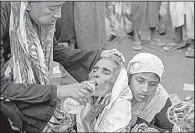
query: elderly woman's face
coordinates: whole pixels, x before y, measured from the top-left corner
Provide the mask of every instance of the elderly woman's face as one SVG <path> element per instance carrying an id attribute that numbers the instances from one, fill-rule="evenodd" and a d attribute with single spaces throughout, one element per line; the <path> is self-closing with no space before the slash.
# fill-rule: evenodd
<path id="1" fill-rule="evenodd" d="M 133 74 L 130 76 L 129 77 L 129 84 L 133 94 L 134 99 L 138 102 L 143 102 L 147 101 L 148 98 L 153 95 L 158 86 L 158 85 L 160 81 L 159 77 L 155 74 L 154 73 L 150 73 L 146 72 L 148 73 L 141 73 Z"/>
<path id="2" fill-rule="evenodd" d="M 28 7 L 29 13 L 30 16 L 33 21 L 40 26 L 45 26 L 54 25 L 57 19 L 61 17 L 61 6 L 62 6 L 64 2 L 31 2 L 33 3 L 29 3 Z"/>
<path id="3" fill-rule="evenodd" d="M 94 96 L 104 96 L 108 93 L 111 92 L 111 91 L 116 80 L 118 74 L 116 70 L 118 70 L 118 65 L 114 61 L 107 59 L 100 59 L 93 68 L 89 75 L 89 80 L 92 80 L 96 82 L 96 90 Z"/>

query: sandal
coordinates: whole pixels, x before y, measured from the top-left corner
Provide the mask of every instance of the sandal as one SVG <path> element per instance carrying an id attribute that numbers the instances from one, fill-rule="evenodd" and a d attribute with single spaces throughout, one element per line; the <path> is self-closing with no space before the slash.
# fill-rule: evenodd
<path id="1" fill-rule="evenodd" d="M 194 58 L 194 49 L 189 47 L 188 47 L 186 52 L 185 55 L 185 56 L 190 58 Z"/>
<path id="2" fill-rule="evenodd" d="M 162 41 L 158 38 L 151 39 L 151 37 L 149 37 L 149 39 L 147 40 L 149 40 L 151 44 L 157 46 L 162 47 L 166 45 L 165 43 L 161 42 Z"/>
<path id="3" fill-rule="evenodd" d="M 138 51 L 142 50 L 141 42 L 133 42 L 132 47 L 133 50 Z"/>
<path id="4" fill-rule="evenodd" d="M 163 51 L 167 51 L 171 52 L 184 47 L 186 46 L 186 43 L 184 42 L 182 42 L 178 44 L 174 43 L 167 44 L 163 49 L 165 50 Z"/>

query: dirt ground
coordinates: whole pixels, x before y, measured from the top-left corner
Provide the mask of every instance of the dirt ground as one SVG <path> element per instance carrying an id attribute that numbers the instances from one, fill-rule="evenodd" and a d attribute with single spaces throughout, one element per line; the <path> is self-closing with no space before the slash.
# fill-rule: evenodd
<path id="1" fill-rule="evenodd" d="M 176 93 L 180 98 L 181 100 L 185 99 L 183 98 L 189 94 L 190 94 L 194 96 L 193 91 L 189 91 L 183 90 L 184 84 L 185 83 L 194 85 L 194 58 L 186 58 L 185 55 L 186 48 L 180 49 L 176 51 L 172 52 L 166 52 L 160 47 L 154 46 L 150 44 L 147 40 L 149 36 L 149 30 L 147 31 L 141 31 L 140 33 L 144 40 L 142 44 L 143 48 L 141 51 L 133 51 L 132 48 L 132 40 L 131 38 L 125 37 L 123 39 L 115 40 L 111 44 L 106 46 L 106 48 L 116 48 L 124 54 L 126 60 L 126 64 L 125 64 L 127 67 L 127 64 L 132 58 L 135 54 L 142 52 L 149 52 L 154 54 L 161 58 L 164 64 L 165 68 L 165 72 L 162 79 L 162 84 L 169 94 Z M 168 43 L 173 42 L 174 37 L 175 37 L 173 29 L 171 27 L 170 23 L 168 23 L 168 27 L 167 31 L 165 35 L 158 35 L 161 40 L 167 44 Z"/>

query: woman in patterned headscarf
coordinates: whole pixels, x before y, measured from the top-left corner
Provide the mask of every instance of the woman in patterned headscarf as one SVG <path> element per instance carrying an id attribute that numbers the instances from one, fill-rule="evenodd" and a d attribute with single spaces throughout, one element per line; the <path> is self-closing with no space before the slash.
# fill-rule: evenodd
<path id="1" fill-rule="evenodd" d="M 57 19 L 61 17 L 61 7 L 65 2 L 11 2 L 11 6 L 10 25 L 9 29 L 10 37 L 11 54 L 12 56 L 9 62 L 9 64 L 5 72 L 5 76 L 12 78 L 13 82 L 19 84 L 23 84 L 27 86 L 31 84 L 54 85 L 61 87 L 65 90 L 71 88 L 71 92 L 73 92 L 73 89 L 76 89 L 76 87 L 68 87 L 62 86 L 61 78 L 63 77 L 60 72 L 60 76 L 56 76 L 56 63 L 53 62 L 53 39 L 55 27 L 55 23 Z M 63 132 L 68 130 L 72 126 L 72 122 L 70 116 L 65 112 L 60 103 L 64 99 L 60 97 L 55 97 L 57 105 L 56 107 L 49 110 L 54 112 L 50 120 L 46 120 L 46 118 L 42 118 L 43 114 L 48 112 L 41 111 L 41 113 L 36 110 L 38 107 L 34 105 L 39 101 L 31 101 L 30 105 L 23 104 L 23 106 L 27 107 L 35 112 L 31 114 L 27 112 L 31 112 L 27 109 L 23 112 L 25 116 L 28 116 L 28 119 L 38 119 L 40 121 L 46 121 L 49 123 L 44 123 L 41 127 L 37 126 L 39 124 L 35 122 L 33 124 L 28 120 L 28 125 L 35 126 L 38 128 L 33 130 L 36 132 L 40 132 L 40 130 L 46 132 Z M 27 126 L 21 127 L 15 124 L 20 130 L 24 130 L 30 132 Z M 57 81 L 61 82 L 54 82 L 55 77 L 60 77 Z M 38 92 L 37 96 L 41 97 L 43 95 Z M 13 117 L 10 117 L 11 121 L 15 122 Z M 34 99 L 34 97 L 29 97 L 28 99 Z M 66 94 L 69 92 L 62 92 Z M 27 99 L 25 103 L 29 102 Z M 59 93 L 59 90 L 56 92 Z"/>
<path id="2" fill-rule="evenodd" d="M 173 126 L 169 121 L 166 116 L 167 109 L 172 105 L 171 101 L 170 101 L 168 93 L 166 91 L 160 83 L 161 78 L 164 71 L 164 66 L 161 60 L 156 56 L 152 54 L 148 53 L 140 53 L 136 55 L 135 55 L 131 61 L 129 62 L 127 70 L 129 79 L 129 85 L 132 91 L 133 95 L 133 99 L 131 100 L 132 104 L 132 113 L 133 113 L 135 117 L 131 120 L 135 122 L 136 124 L 137 117 L 138 117 L 145 120 L 149 123 L 156 127 L 160 131 L 162 130 L 160 129 L 170 130 L 174 127 Z"/>

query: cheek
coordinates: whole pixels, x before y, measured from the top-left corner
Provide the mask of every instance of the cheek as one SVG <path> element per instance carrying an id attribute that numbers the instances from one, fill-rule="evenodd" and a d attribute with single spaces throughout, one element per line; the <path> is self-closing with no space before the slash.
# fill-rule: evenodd
<path id="1" fill-rule="evenodd" d="M 50 9 L 41 9 L 33 12 L 35 13 L 36 12 L 35 16 L 36 15 L 35 19 L 38 21 L 39 25 L 46 25 L 50 24 L 53 20 L 53 15 L 51 14 L 54 14 L 50 11 L 48 10 Z"/>
<path id="2" fill-rule="evenodd" d="M 149 88 L 149 90 L 147 94 L 149 95 L 147 96 L 152 96 L 155 92 L 157 88 L 158 87 L 152 87 L 154 88 Z"/>
<path id="3" fill-rule="evenodd" d="M 38 20 L 40 21 L 38 22 L 42 25 L 46 25 L 49 24 L 53 21 L 52 17 L 53 18 L 51 14 L 50 15 L 46 15 L 40 16 Z"/>
<path id="4" fill-rule="evenodd" d="M 133 93 L 136 94 L 140 89 L 139 90 L 140 86 L 135 80 L 132 80 L 130 83 L 130 87 Z"/>

